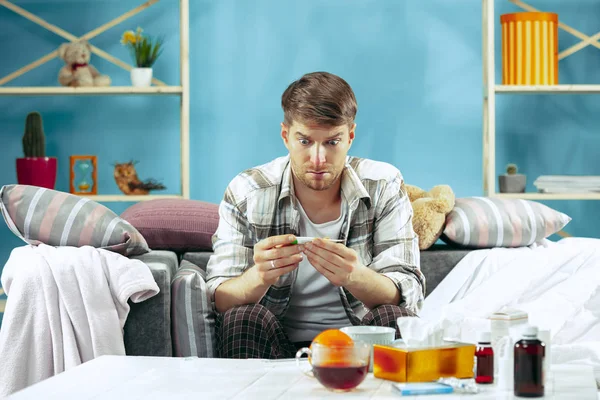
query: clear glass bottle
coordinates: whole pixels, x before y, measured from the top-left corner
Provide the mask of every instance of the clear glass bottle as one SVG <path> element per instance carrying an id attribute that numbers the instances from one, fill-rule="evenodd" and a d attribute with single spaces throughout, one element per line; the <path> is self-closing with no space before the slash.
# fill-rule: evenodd
<path id="1" fill-rule="evenodd" d="M 538 328 L 534 326 L 530 326 L 525 329 L 522 339 L 515 343 L 514 348 L 514 395 L 521 397 L 540 397 L 544 396 L 544 378 L 543 363 L 545 355 L 545 344 L 537 338 Z"/>
<path id="2" fill-rule="evenodd" d="M 490 384 L 494 382 L 494 354 L 491 342 L 491 332 L 480 332 L 478 336 L 478 342 L 475 353 L 475 381 L 480 384 Z"/>

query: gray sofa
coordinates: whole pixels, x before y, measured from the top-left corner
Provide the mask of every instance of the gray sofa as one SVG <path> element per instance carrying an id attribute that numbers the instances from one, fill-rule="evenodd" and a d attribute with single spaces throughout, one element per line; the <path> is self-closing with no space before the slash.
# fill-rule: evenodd
<path id="1" fill-rule="evenodd" d="M 138 303 L 128 302 L 131 308 L 124 327 L 124 342 L 127 355 L 148 356 L 172 356 L 171 319 L 171 281 L 178 268 L 179 258 L 175 252 L 156 250 L 143 255 L 132 257 L 138 259 L 147 264 L 160 290 L 158 294 L 145 301 Z"/>
<path id="2" fill-rule="evenodd" d="M 203 285 L 198 285 L 198 281 L 203 281 L 206 265 L 212 252 L 188 252 L 181 254 L 166 250 L 161 251 L 153 251 L 137 258 L 148 264 L 161 291 L 157 296 L 138 304 L 131 304 L 131 309 L 125 325 L 124 334 L 126 353 L 130 355 L 155 356 L 186 356 L 193 355 L 209 357 L 214 355 L 214 349 L 206 348 L 212 342 L 209 337 L 195 340 L 191 343 L 185 343 L 192 341 L 187 333 L 197 328 L 188 326 L 175 330 L 172 325 L 172 316 L 177 315 L 178 325 L 192 320 L 201 321 L 208 318 L 206 313 L 195 312 L 195 316 L 186 318 L 181 316 L 189 312 L 190 306 L 171 294 L 171 284 L 180 270 L 195 271 L 195 282 L 191 290 L 200 291 Z M 425 296 L 429 295 L 442 280 L 470 250 L 455 249 L 445 245 L 435 245 L 431 248 L 421 252 L 421 268 L 427 280 Z"/>

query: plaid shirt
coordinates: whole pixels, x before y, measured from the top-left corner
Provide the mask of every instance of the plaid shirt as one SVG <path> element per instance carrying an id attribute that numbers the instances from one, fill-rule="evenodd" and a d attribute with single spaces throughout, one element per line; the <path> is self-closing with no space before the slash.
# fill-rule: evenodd
<path id="1" fill-rule="evenodd" d="M 355 250 L 364 265 L 388 277 L 395 283 L 401 294 L 400 305 L 416 313 L 420 311 L 424 297 L 425 279 L 419 267 L 420 259 L 417 236 L 414 232 L 412 224 L 413 210 L 404 187 L 402 175 L 396 168 L 386 163 L 348 156 L 342 177 L 341 192 L 348 207 L 339 238 L 345 241 L 346 246 Z M 214 307 L 214 294 L 217 287 L 226 280 L 239 276 L 253 265 L 253 248 L 256 243 L 270 236 L 288 234 L 298 235 L 299 214 L 293 188 L 289 156 L 276 159 L 268 163 L 245 171 L 236 176 L 228 186 L 219 208 L 219 225 L 212 239 L 214 252 L 207 265 L 207 285 Z M 270 287 L 260 302 L 278 317 L 283 317 L 287 309 L 297 274 L 296 270 L 280 277 L 276 283 Z M 339 292 L 342 303 L 351 322 L 356 323 L 369 311 L 365 305 L 344 288 L 340 287 Z"/>

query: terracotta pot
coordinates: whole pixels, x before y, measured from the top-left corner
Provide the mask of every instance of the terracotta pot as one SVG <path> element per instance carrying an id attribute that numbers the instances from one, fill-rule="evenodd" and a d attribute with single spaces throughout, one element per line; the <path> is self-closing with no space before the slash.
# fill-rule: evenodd
<path id="1" fill-rule="evenodd" d="M 54 189 L 56 181 L 57 171 L 57 159 L 54 157 L 26 157 L 24 158 L 17 158 L 16 162 L 17 172 L 17 180 L 19 184 L 37 186 L 50 189 Z"/>

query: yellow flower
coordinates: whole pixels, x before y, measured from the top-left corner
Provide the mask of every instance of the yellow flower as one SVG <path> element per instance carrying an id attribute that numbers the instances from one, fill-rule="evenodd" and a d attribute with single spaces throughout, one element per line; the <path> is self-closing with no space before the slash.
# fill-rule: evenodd
<path id="1" fill-rule="evenodd" d="M 142 39 L 142 33 L 143 31 L 141 27 L 139 27 L 136 30 L 136 32 L 135 36 L 137 41 L 138 41 Z"/>
<path id="2" fill-rule="evenodd" d="M 124 45 L 131 44 L 135 44 L 136 42 L 136 35 L 132 32 L 134 31 L 127 31 L 123 33 L 123 34 L 121 42 Z"/>

